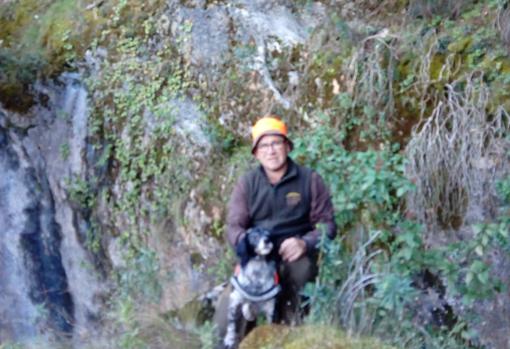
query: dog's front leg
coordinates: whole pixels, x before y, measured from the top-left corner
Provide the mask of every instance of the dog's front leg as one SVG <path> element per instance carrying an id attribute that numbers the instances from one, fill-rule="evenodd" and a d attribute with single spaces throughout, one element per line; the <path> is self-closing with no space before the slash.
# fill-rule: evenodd
<path id="1" fill-rule="evenodd" d="M 224 345 L 226 349 L 231 349 L 235 348 L 236 343 L 237 331 L 237 326 L 238 312 L 240 311 L 240 307 L 242 303 L 242 296 L 235 290 L 230 294 L 229 301 L 227 320 L 227 329 L 226 334 L 224 338 Z"/>
<path id="2" fill-rule="evenodd" d="M 267 324 L 271 324 L 273 322 L 273 318 L 275 309 L 275 300 L 274 298 L 270 300 L 265 302 L 262 306 L 262 309 L 266 317 L 266 322 Z"/>

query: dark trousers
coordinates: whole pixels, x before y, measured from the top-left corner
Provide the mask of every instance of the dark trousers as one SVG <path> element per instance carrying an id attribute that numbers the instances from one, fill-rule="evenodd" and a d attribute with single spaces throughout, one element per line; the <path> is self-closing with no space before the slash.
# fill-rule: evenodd
<path id="1" fill-rule="evenodd" d="M 274 317 L 274 322 L 290 325 L 301 324 L 304 310 L 301 307 L 301 297 L 300 293 L 306 283 L 313 281 L 317 274 L 317 260 L 316 256 L 305 255 L 295 262 L 289 263 L 282 262 L 279 267 L 280 284 L 282 288 L 281 292 L 277 295 L 276 307 Z M 226 332 L 229 297 L 232 289 L 230 285 L 223 292 L 218 301 L 213 321 L 216 326 L 219 338 L 222 342 Z M 248 333 L 250 329 L 254 327 L 254 323 L 247 323 L 240 313 L 240 321 L 238 328 L 240 329 L 239 338 L 243 338 Z"/>
<path id="2" fill-rule="evenodd" d="M 300 294 L 306 283 L 314 280 L 317 274 L 317 260 L 316 256 L 309 256 L 307 255 L 294 262 L 281 264 L 279 270 L 280 279 L 282 290 L 277 297 L 274 322 L 290 325 L 301 324 L 304 313 L 304 310 L 301 306 L 302 295 Z"/>

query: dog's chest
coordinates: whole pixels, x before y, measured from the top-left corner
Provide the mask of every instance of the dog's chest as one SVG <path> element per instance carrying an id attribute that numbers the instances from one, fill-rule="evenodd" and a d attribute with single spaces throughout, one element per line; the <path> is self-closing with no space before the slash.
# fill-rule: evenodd
<path id="1" fill-rule="evenodd" d="M 241 271 L 239 278 L 239 282 L 248 292 L 258 293 L 266 291 L 274 284 L 274 278 L 275 268 L 274 263 L 263 260 L 254 259 L 248 262 Z"/>

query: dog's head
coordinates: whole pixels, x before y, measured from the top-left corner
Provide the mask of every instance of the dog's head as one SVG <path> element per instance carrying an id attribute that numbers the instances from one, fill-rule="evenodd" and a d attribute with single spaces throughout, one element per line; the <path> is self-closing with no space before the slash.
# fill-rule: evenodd
<path id="1" fill-rule="evenodd" d="M 249 246 L 253 248 L 254 251 L 257 255 L 264 256 L 268 255 L 271 251 L 273 247 L 273 244 L 270 239 L 270 234 L 267 230 L 260 228 L 251 228 L 247 233 L 247 237 Z"/>
<path id="2" fill-rule="evenodd" d="M 262 256 L 268 256 L 271 252 L 273 248 L 273 244 L 270 238 L 270 232 L 265 229 L 257 227 L 249 229 L 246 233 L 245 237 L 237 244 L 236 249 L 237 254 L 241 260 L 241 266 L 244 266 L 249 260 L 251 258 L 257 255 Z"/>

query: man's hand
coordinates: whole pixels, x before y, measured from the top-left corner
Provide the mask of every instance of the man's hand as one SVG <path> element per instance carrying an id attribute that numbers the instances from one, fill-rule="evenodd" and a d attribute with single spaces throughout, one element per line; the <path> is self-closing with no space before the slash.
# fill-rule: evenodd
<path id="1" fill-rule="evenodd" d="M 306 253 L 306 243 L 303 239 L 295 237 L 285 239 L 280 246 L 279 253 L 285 262 L 293 262 L 297 260 Z"/>

